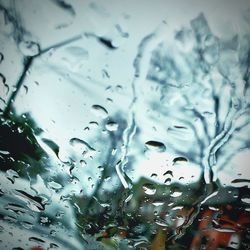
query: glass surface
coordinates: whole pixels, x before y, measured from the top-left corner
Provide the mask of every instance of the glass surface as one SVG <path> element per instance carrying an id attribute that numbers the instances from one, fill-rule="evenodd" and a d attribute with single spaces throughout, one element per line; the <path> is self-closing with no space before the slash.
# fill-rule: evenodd
<path id="1" fill-rule="evenodd" d="M 250 68 L 250 1 L 181 1 L 147 0 L 129 1 L 32 0 L 0 0 L 0 110 L 1 114 L 0 135 L 0 249 L 109 249 L 149 249 L 153 250 L 174 249 L 250 249 L 250 198 L 249 194 L 250 128 Z"/>

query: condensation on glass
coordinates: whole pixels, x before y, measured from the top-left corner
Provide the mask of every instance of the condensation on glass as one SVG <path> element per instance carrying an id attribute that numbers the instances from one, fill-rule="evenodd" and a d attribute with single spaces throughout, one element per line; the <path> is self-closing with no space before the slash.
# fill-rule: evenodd
<path id="1" fill-rule="evenodd" d="M 38 1 L 18 0 L 8 1 L 0 0 L 0 111 L 1 115 L 0 134 L 0 249 L 7 249 L 149 249 L 153 250 L 174 249 L 248 249 L 250 242 L 249 226 L 250 222 L 249 171 L 250 89 L 250 1 L 177 1 L 83 1 L 54 0 Z"/>

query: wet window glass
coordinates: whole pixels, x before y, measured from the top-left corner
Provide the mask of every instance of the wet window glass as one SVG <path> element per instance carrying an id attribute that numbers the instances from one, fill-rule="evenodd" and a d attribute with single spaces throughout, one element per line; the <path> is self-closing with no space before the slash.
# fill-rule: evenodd
<path id="1" fill-rule="evenodd" d="M 129 1 L 33 0 L 0 0 L 0 222 L 0 249 L 66 249 L 70 250 L 95 249 L 118 250 L 137 249 L 141 250 L 188 249 L 250 249 L 250 197 L 249 193 L 250 129 L 250 6 L 249 0 L 233 1 L 183 1 L 147 0 Z"/>

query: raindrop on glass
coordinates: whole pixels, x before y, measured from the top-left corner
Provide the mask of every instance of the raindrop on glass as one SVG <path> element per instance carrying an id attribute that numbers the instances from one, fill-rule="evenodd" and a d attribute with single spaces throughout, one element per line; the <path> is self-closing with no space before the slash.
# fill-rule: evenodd
<path id="1" fill-rule="evenodd" d="M 19 44 L 19 48 L 21 52 L 24 56 L 35 56 L 39 54 L 40 53 L 40 49 L 39 44 L 35 43 L 37 42 L 29 41 L 21 41 Z"/>
<path id="2" fill-rule="evenodd" d="M 92 112 L 97 116 L 101 118 L 103 118 L 103 119 L 108 117 L 108 113 L 106 109 L 103 107 L 99 105 L 92 105 Z"/>
<path id="3" fill-rule="evenodd" d="M 166 149 L 165 145 L 161 142 L 155 141 L 147 141 L 145 144 L 148 149 L 154 151 L 160 152 L 164 152 Z"/>
<path id="4" fill-rule="evenodd" d="M 4 59 L 4 55 L 0 52 L 0 65 Z"/>
<path id="5" fill-rule="evenodd" d="M 145 193 L 145 194 L 150 195 L 154 195 L 156 192 L 156 188 L 154 184 L 147 183 L 146 185 L 145 183 L 142 187 Z"/>
<path id="6" fill-rule="evenodd" d="M 105 126 L 108 131 L 116 131 L 118 128 L 118 124 L 115 122 L 110 121 L 110 122 L 107 123 L 106 126 Z"/>

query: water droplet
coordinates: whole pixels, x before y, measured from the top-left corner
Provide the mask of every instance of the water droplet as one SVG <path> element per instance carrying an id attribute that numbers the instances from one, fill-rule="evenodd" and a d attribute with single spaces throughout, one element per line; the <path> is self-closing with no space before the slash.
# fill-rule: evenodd
<path id="1" fill-rule="evenodd" d="M 8 203 L 4 208 L 7 210 L 10 210 L 14 212 L 14 213 L 21 214 L 21 213 L 23 214 L 28 210 L 24 208 L 25 207 L 17 204 L 12 203 Z"/>
<path id="2" fill-rule="evenodd" d="M 0 89 L 1 92 L 0 93 L 3 94 L 7 95 L 9 91 L 9 87 L 6 83 L 6 79 L 4 75 L 0 73 L 0 86 L 1 84 Z"/>
<path id="3" fill-rule="evenodd" d="M 6 81 L 6 79 L 4 75 L 0 73 L 1 83 L 5 83 Z"/>
<path id="4" fill-rule="evenodd" d="M 188 162 L 188 160 L 186 158 L 182 157 L 177 157 L 173 159 L 173 164 L 184 162 Z"/>
<path id="5" fill-rule="evenodd" d="M 56 236 L 56 231 L 55 230 L 51 230 L 50 233 L 50 235 L 55 236 Z"/>
<path id="6" fill-rule="evenodd" d="M 148 149 L 151 150 L 159 152 L 162 152 L 166 150 L 166 148 L 164 144 L 160 142 L 156 141 L 147 141 L 145 144 Z"/>
<path id="7" fill-rule="evenodd" d="M 168 178 L 163 182 L 167 185 L 169 185 L 171 182 L 171 178 Z"/>
<path id="8" fill-rule="evenodd" d="M 230 243 L 231 247 L 232 245 L 235 250 L 235 246 L 238 250 L 238 247 L 237 247 L 239 244 L 239 242 L 231 241 Z"/>
<path id="9" fill-rule="evenodd" d="M 85 167 L 87 164 L 85 160 L 80 160 L 80 163 L 82 167 Z"/>
<path id="10" fill-rule="evenodd" d="M 232 183 L 245 183 L 243 182 L 247 183 L 250 183 L 250 179 L 234 179 L 234 180 L 230 182 Z"/>
<path id="11" fill-rule="evenodd" d="M 29 93 L 28 92 L 28 86 L 27 85 L 23 85 L 24 91 L 25 89 L 25 94 Z"/>
<path id="12" fill-rule="evenodd" d="M 113 103 L 113 100 L 110 98 L 105 99 L 108 101 L 106 102 Z"/>
<path id="13" fill-rule="evenodd" d="M 124 32 L 122 28 L 119 24 L 116 24 L 115 26 L 118 32 L 120 33 L 121 37 L 126 38 L 130 37 L 129 36 L 129 33 L 128 32 Z"/>
<path id="14" fill-rule="evenodd" d="M 102 37 L 98 37 L 99 42 L 108 48 L 112 50 L 114 49 L 118 49 L 117 48 L 113 42 L 112 40 Z"/>
<path id="15" fill-rule="evenodd" d="M 115 89 L 118 93 L 122 93 L 123 87 L 120 85 L 116 85 Z"/>
<path id="16" fill-rule="evenodd" d="M 165 203 L 164 202 L 160 201 L 154 201 L 152 204 L 157 207 L 160 206 L 161 206 Z"/>
<path id="17" fill-rule="evenodd" d="M 91 147 L 88 143 L 78 138 L 73 138 L 71 139 L 70 140 L 70 145 L 73 146 L 76 151 L 80 151 L 81 154 L 86 157 L 90 157 L 94 155 L 96 151 L 95 149 Z"/>
<path id="18" fill-rule="evenodd" d="M 40 48 L 39 44 L 36 43 L 32 41 L 21 41 L 19 44 L 19 48 L 21 52 L 24 56 L 35 56 L 39 54 L 40 52 Z"/>
<path id="19" fill-rule="evenodd" d="M 107 110 L 103 107 L 99 105 L 92 105 L 92 110 L 95 115 L 99 117 L 105 119 L 103 118 L 107 118 L 108 114 Z"/>
<path id="20" fill-rule="evenodd" d="M 185 207 L 181 206 L 174 206 L 176 207 L 172 207 L 171 210 L 173 211 L 177 210 L 181 210 Z M 180 218 L 182 218 L 181 216 Z"/>
<path id="21" fill-rule="evenodd" d="M 110 122 L 107 123 L 106 126 L 105 126 L 108 131 L 116 131 L 118 128 L 118 124 L 115 122 L 110 121 Z"/>
<path id="22" fill-rule="evenodd" d="M 113 148 L 111 154 L 114 155 L 117 153 L 117 148 Z"/>
<path id="23" fill-rule="evenodd" d="M 9 155 L 10 153 L 9 152 L 4 150 L 0 150 L 0 154 L 5 155 Z"/>
<path id="24" fill-rule="evenodd" d="M 178 125 L 174 125 L 174 128 L 177 129 L 183 130 L 187 130 L 189 129 L 185 126 Z"/>
<path id="25" fill-rule="evenodd" d="M 96 199 L 96 200 L 101 207 L 105 208 L 110 207 L 110 204 L 101 202 Z"/>
<path id="26" fill-rule="evenodd" d="M 56 191 L 60 191 L 63 187 L 62 185 L 54 181 L 50 181 L 52 182 L 48 182 L 48 187 L 52 190 Z"/>
<path id="27" fill-rule="evenodd" d="M 42 198 L 37 196 L 33 196 L 29 194 L 24 191 L 20 190 L 15 190 L 15 196 L 16 196 L 21 200 L 25 201 L 27 206 L 32 210 L 38 212 L 39 212 L 45 209 L 45 207 L 43 203 L 42 202 Z"/>
<path id="28" fill-rule="evenodd" d="M 113 89 L 111 85 L 110 85 L 105 88 L 105 92 L 106 91 L 114 92 L 113 91 L 112 89 Z"/>
<path id="29" fill-rule="evenodd" d="M 209 209 L 215 211 L 219 211 L 220 209 L 215 207 L 209 206 Z"/>
<path id="30" fill-rule="evenodd" d="M 158 219 L 155 220 L 155 223 L 160 226 L 164 227 L 168 227 L 169 226 L 166 221 L 163 220 L 158 218 Z"/>
<path id="31" fill-rule="evenodd" d="M 52 249 L 59 248 L 59 246 L 58 245 L 54 243 L 50 243 L 50 248 L 48 249 Z"/>
<path id="32" fill-rule="evenodd" d="M 49 139 L 43 138 L 42 137 L 42 142 L 43 142 L 54 152 L 57 157 L 58 157 L 59 151 L 59 147 L 56 143 Z"/>
<path id="33" fill-rule="evenodd" d="M 90 127 L 89 125 L 89 127 L 96 128 L 98 128 L 99 125 L 98 122 L 94 121 L 93 121 L 89 122 Z"/>
<path id="34" fill-rule="evenodd" d="M 4 56 L 1 52 L 0 55 L 0 62 L 1 64 L 4 59 Z"/>
<path id="35" fill-rule="evenodd" d="M 172 193 L 171 192 L 170 196 L 175 198 L 181 196 L 182 194 L 182 192 L 176 191 Z"/>
<path id="36" fill-rule="evenodd" d="M 34 226 L 34 224 L 30 222 L 26 221 L 23 221 L 19 223 L 24 227 L 24 228 L 29 230 L 33 228 Z"/>
<path id="37" fill-rule="evenodd" d="M 18 127 L 17 129 L 18 133 L 22 134 L 24 132 L 24 128 L 22 127 Z"/>
<path id="38" fill-rule="evenodd" d="M 14 183 L 16 178 L 19 178 L 19 174 L 14 170 L 10 169 L 6 171 L 6 178 L 10 180 L 12 183 L 13 185 Z"/>
<path id="39" fill-rule="evenodd" d="M 111 179 L 111 176 L 108 176 L 104 178 L 104 181 L 107 182 Z"/>
<path id="40" fill-rule="evenodd" d="M 154 184 L 147 183 L 146 185 L 145 183 L 142 187 L 145 193 L 145 194 L 150 195 L 154 195 L 156 192 L 156 188 Z"/>
<path id="41" fill-rule="evenodd" d="M 213 229 L 219 232 L 226 233 L 233 233 L 237 232 L 233 229 L 229 228 L 215 228 Z"/>
<path id="42" fill-rule="evenodd" d="M 39 238 L 35 237 L 31 237 L 30 236 L 29 241 L 32 241 L 38 243 L 38 244 L 45 243 L 45 241 Z"/>
<path id="43" fill-rule="evenodd" d="M 55 215 L 56 217 L 56 218 L 60 219 L 64 217 L 65 213 L 64 211 L 57 211 Z"/>
<path id="44" fill-rule="evenodd" d="M 171 170 L 167 170 L 163 175 L 165 176 L 166 175 L 171 175 L 173 178 L 173 172 Z"/>
<path id="45" fill-rule="evenodd" d="M 152 173 L 150 177 L 154 178 L 158 176 L 156 173 Z"/>
<path id="46" fill-rule="evenodd" d="M 250 198 L 242 198 L 241 200 L 242 202 L 250 204 Z"/>
<path id="47" fill-rule="evenodd" d="M 103 69 L 102 72 L 103 79 L 104 78 L 110 78 L 110 76 L 107 70 Z"/>

